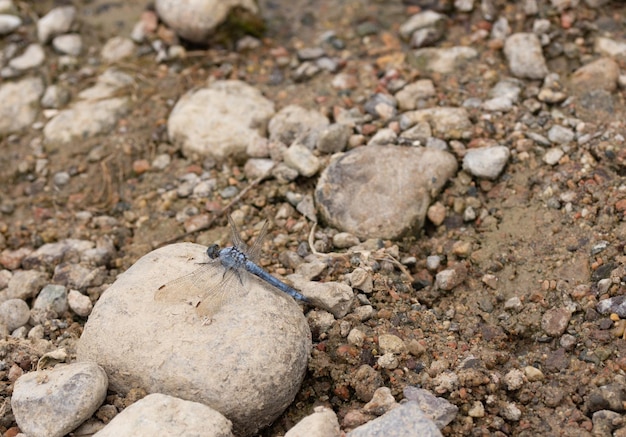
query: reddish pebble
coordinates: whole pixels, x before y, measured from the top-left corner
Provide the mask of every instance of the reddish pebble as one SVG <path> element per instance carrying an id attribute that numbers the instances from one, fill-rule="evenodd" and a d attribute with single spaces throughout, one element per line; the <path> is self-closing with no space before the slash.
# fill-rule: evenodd
<path id="1" fill-rule="evenodd" d="M 140 175 L 146 172 L 150 169 L 150 163 L 146 160 L 143 159 L 139 160 L 135 160 L 132 165 L 133 171 L 138 175 Z"/>

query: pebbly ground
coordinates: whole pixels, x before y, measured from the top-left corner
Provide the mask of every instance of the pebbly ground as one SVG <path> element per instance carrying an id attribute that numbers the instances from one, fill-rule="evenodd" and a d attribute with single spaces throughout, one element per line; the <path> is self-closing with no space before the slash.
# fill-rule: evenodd
<path id="1" fill-rule="evenodd" d="M 623 67 L 626 51 L 621 1 L 432 2 L 436 15 L 411 3 L 355 1 L 286 5 L 260 4 L 267 28 L 261 40 L 228 35 L 209 46 L 184 45 L 139 2 L 79 4 L 74 16 L 59 15 L 48 25 L 67 28 L 46 34 L 35 21 L 52 10 L 53 4 L 16 2 L 10 10 L 21 22 L 8 19 L 2 45 L 0 193 L 0 313 L 6 328 L 0 351 L 2 431 L 11 436 L 18 432 L 10 403 L 17 379 L 34 371 L 43 355 L 64 348 L 44 361 L 73 362 L 87 318 L 105 290 L 143 256 L 173 237 L 211 224 L 210 229 L 184 238 L 204 245 L 229 239 L 221 209 L 228 204 L 249 238 L 260 220 L 274 221 L 261 263 L 273 274 L 291 278 L 294 284 L 342 283 L 355 292 L 351 307 L 331 312 L 307 306 L 303 311 L 313 337 L 304 381 L 287 410 L 259 435 L 282 435 L 302 419 L 335 414 L 344 432 L 370 421 L 403 400 L 430 394 L 445 402 L 446 419 L 435 420 L 445 435 L 624 435 L 624 339 L 626 312 L 622 306 L 626 228 Z M 82 430 L 99 429 L 147 393 L 139 389 L 110 391 Z M 456 168 L 442 168 L 439 160 L 416 172 L 398 170 L 414 158 L 385 152 L 369 157 L 358 149 L 381 147 L 424 148 L 449 156 Z M 186 116 L 176 127 L 171 113 L 189 90 L 202 90 L 201 110 L 226 102 L 222 113 L 201 112 L 198 121 Z M 189 135 L 210 126 L 208 138 L 218 136 L 220 116 L 227 125 L 228 147 L 218 155 Z M 345 151 L 359 164 L 352 167 L 333 154 Z M 237 99 L 254 99 L 244 107 L 230 104 Z M 54 33 L 80 37 L 54 40 Z M 241 138 L 257 138 L 242 149 Z M 239 80 L 224 91 L 224 80 Z M 153 335 L 167 337 L 166 328 Z"/>

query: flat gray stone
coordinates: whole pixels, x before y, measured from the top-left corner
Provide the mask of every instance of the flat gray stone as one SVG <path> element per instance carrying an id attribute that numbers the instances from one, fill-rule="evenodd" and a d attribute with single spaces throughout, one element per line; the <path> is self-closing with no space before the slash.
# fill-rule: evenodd
<path id="1" fill-rule="evenodd" d="M 32 77 L 13 82 L 7 82 L 0 86 L 0 134 L 6 134 L 18 131 L 31 125 L 35 120 L 39 111 L 38 101 L 44 91 L 44 85 L 42 80 L 37 77 Z"/>
<path id="2" fill-rule="evenodd" d="M 227 437 L 232 437 L 231 422 L 218 412 L 205 405 L 162 394 L 154 393 L 143 398 L 126 408 L 102 429 L 93 436 L 96 437 L 116 437 L 120 436 L 149 437 L 160 435 L 165 435 Z"/>
<path id="3" fill-rule="evenodd" d="M 373 145 L 358 148 L 342 155 L 332 162 L 321 174 L 315 192 L 315 199 L 319 211 L 326 222 L 339 230 L 349 232 L 362 239 L 373 238 L 395 239 L 406 233 L 418 231 L 422 227 L 432 196 L 441 189 L 449 178 L 455 175 L 457 168 L 456 159 L 449 153 L 439 150 L 424 148 Z"/>
<path id="4" fill-rule="evenodd" d="M 205 404 L 218 411 L 233 422 L 235 434 L 245 436 L 253 433 L 275 420 L 293 400 L 304 377 L 311 345 L 311 333 L 299 306 L 291 297 L 265 286 L 252 277 L 246 283 L 248 293 L 227 303 L 208 321 L 197 314 L 193 306 L 187 303 L 168 303 L 155 301 L 154 296 L 159 287 L 199 268 L 198 264 L 208 260 L 204 246 L 187 243 L 167 246 L 146 254 L 112 284 L 94 306 L 77 347 L 77 359 L 98 362 L 109 375 L 111 389 L 119 393 L 127 393 L 132 387 L 140 387 L 151 393 L 161 393 Z"/>
<path id="5" fill-rule="evenodd" d="M 389 436 L 400 437 L 440 437 L 442 434 L 434 423 L 421 411 L 416 402 L 407 402 L 377 418 L 363 425 L 356 428 L 347 434 L 347 437 L 385 437 Z"/>
<path id="6" fill-rule="evenodd" d="M 416 402 L 422 411 L 441 429 L 448 425 L 456 416 L 458 412 L 458 407 L 442 397 L 438 397 L 427 390 L 418 388 L 413 386 L 406 386 L 403 391 L 405 399 Z"/>
<path id="7" fill-rule="evenodd" d="M 11 400 L 11 405 L 16 421 L 22 432 L 32 437 L 61 437 L 73 430 L 92 415 L 104 401 L 107 391 L 107 377 L 104 371 L 99 366 L 92 362 L 65 364 L 60 364 L 49 370 L 43 370 L 30 372 L 23 375 L 16 381 Z"/>
<path id="8" fill-rule="evenodd" d="M 265 136 L 268 121 L 274 114 L 274 104 L 263 96 L 259 90 L 239 81 L 217 81 L 205 88 L 192 91 L 182 96 L 173 109 L 168 120 L 168 132 L 171 142 L 180 145 L 184 154 L 206 156 L 220 160 L 230 156 L 240 158 L 244 157 L 249 144 L 259 141 Z"/>

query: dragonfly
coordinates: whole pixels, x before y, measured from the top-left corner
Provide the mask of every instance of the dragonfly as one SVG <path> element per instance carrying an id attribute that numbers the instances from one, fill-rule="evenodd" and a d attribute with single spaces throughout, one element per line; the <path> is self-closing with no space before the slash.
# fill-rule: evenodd
<path id="1" fill-rule="evenodd" d="M 231 230 L 233 246 L 221 248 L 216 244 L 211 245 L 207 248 L 206 253 L 210 259 L 191 273 L 160 286 L 155 295 L 155 300 L 170 303 L 191 302 L 196 301 L 196 312 L 201 316 L 211 318 L 224 304 L 239 296 L 247 294 L 245 286 L 248 279 L 248 274 L 252 274 L 271 286 L 289 295 L 298 301 L 307 303 L 308 299 L 302 294 L 273 276 L 258 265 L 263 241 L 267 233 L 268 221 L 265 222 L 253 245 L 249 247 L 242 239 L 232 217 L 228 214 L 228 220 Z"/>

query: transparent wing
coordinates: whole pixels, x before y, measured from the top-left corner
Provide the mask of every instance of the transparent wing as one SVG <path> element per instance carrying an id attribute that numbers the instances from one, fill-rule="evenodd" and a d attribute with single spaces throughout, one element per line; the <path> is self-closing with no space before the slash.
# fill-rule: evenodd
<path id="1" fill-rule="evenodd" d="M 230 214 L 227 216 L 229 224 L 231 228 L 231 236 L 232 244 L 239 249 L 245 253 L 247 253 L 248 246 L 242 240 L 239 232 L 233 219 Z"/>
<path id="2" fill-rule="evenodd" d="M 196 308 L 197 313 L 202 316 L 211 317 L 225 304 L 231 301 L 238 296 L 245 294 L 245 289 L 243 286 L 243 277 L 245 277 L 245 272 L 238 272 L 234 270 L 227 270 L 222 279 L 209 288 L 201 301 Z"/>
<path id="3" fill-rule="evenodd" d="M 248 257 L 252 262 L 257 263 L 260 259 L 263 242 L 267 234 L 269 221 L 268 223 L 267 219 L 264 223 L 262 228 L 255 240 L 252 246 L 245 252 Z"/>
<path id="4" fill-rule="evenodd" d="M 190 302 L 197 301 L 201 299 L 211 285 L 221 280 L 219 259 L 201 265 L 201 266 L 192 272 L 169 282 L 159 287 L 154 297 L 156 301 L 169 303 Z"/>
<path id="5" fill-rule="evenodd" d="M 166 303 L 187 303 L 195 306 L 198 315 L 211 317 L 226 303 L 243 292 L 242 280 L 234 270 L 225 270 L 218 259 L 202 266 L 191 273 L 169 282 L 159 288 L 155 294 L 155 300 Z"/>

